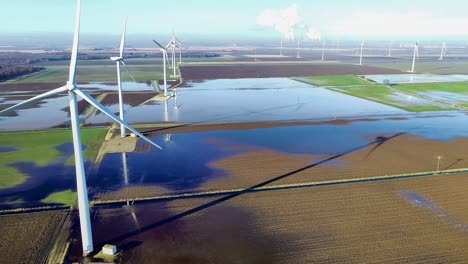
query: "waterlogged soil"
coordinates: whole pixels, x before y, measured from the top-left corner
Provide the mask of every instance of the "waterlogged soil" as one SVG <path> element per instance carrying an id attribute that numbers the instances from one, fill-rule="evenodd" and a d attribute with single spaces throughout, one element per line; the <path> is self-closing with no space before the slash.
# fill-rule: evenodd
<path id="1" fill-rule="evenodd" d="M 468 235 L 462 227 L 468 223 L 468 211 L 464 205 L 468 202 L 468 194 L 464 188 L 468 183 L 468 174 L 348 184 L 307 188 L 269 191 L 217 197 L 177 200 L 108 208 L 95 207 L 93 224 L 97 246 L 109 243 L 117 244 L 123 252 L 120 262 L 125 263 L 320 263 L 326 262 L 339 263 L 361 263 L 376 262 L 389 263 L 404 262 L 445 263 L 464 262 L 468 257 Z M 80 261 L 80 243 L 78 239 L 72 246 L 71 261 Z M 440 211 L 451 217 L 440 217 Z"/>

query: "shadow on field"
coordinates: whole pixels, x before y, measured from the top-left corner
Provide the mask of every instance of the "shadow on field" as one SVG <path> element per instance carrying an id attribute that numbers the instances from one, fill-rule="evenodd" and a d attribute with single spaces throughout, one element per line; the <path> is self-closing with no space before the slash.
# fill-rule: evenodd
<path id="1" fill-rule="evenodd" d="M 322 160 L 290 172 L 276 177 L 245 189 L 245 190 L 228 195 L 178 214 L 145 226 L 114 238 L 98 246 L 98 248 L 107 243 L 114 244 L 158 227 L 172 222 L 198 212 L 247 193 L 255 191 L 255 189 L 294 175 L 303 171 L 316 167 L 325 163 L 339 158 L 352 153 L 366 148 L 375 144 L 377 148 L 388 141 L 403 135 L 406 133 L 399 133 L 388 137 L 379 136 L 373 141 L 369 143 L 329 157 Z"/>

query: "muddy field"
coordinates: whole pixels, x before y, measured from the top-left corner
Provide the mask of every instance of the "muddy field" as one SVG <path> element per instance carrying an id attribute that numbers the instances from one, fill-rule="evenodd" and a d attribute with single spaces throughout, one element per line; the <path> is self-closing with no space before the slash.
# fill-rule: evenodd
<path id="1" fill-rule="evenodd" d="M 0 216 L 0 228 L 1 240 L 0 244 L 1 260 L 2 263 L 45 263 L 53 246 L 61 228 L 68 214 L 67 212 L 57 211 L 52 211 L 48 212 L 28 213 L 21 214 L 5 215 Z"/>
<path id="2" fill-rule="evenodd" d="M 468 201 L 468 194 L 465 187 L 468 182 L 468 174 L 397 180 L 384 182 L 364 183 L 261 192 L 227 196 L 219 198 L 189 199 L 110 208 L 96 208 L 93 225 L 98 246 L 109 242 L 118 244 L 124 251 L 122 263 L 340 263 L 452 263 L 465 261 L 468 257 L 468 211 L 465 206 Z"/>
<path id="3" fill-rule="evenodd" d="M 382 74 L 394 74 L 401 73 L 400 71 L 368 66 L 350 65 L 352 64 L 324 64 L 302 65 L 286 64 L 282 65 L 272 64 L 254 64 L 226 65 L 218 65 L 188 66 L 181 66 L 180 69 L 185 80 L 223 79 L 248 78 L 288 77 L 320 76 L 325 75 L 359 75 Z"/>

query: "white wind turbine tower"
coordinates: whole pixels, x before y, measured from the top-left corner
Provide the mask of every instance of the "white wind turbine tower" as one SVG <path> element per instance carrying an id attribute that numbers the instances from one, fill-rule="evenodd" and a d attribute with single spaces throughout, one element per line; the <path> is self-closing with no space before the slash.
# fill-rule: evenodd
<path id="1" fill-rule="evenodd" d="M 126 34 L 127 24 L 128 18 L 125 19 L 125 20 L 123 32 L 120 45 L 120 56 L 118 57 L 110 57 L 111 60 L 116 62 L 117 72 L 118 86 L 119 108 L 119 113 L 120 119 L 125 121 L 124 112 L 123 95 L 122 86 L 121 73 L 120 64 L 122 64 L 134 82 L 136 82 L 132 75 L 130 73 L 124 61 L 123 56 L 124 51 Z M 121 136 L 122 138 L 126 137 L 126 131 L 124 125 L 121 124 L 120 131 L 121 129 Z"/>
<path id="2" fill-rule="evenodd" d="M 322 52 L 322 56 L 321 60 L 324 61 L 325 59 L 325 46 L 326 42 L 325 44 L 325 38 L 323 41 Z"/>
<path id="3" fill-rule="evenodd" d="M 359 65 L 362 65 L 363 52 L 364 42 L 363 40 L 360 45 L 360 60 Z"/>
<path id="4" fill-rule="evenodd" d="M 443 60 L 445 58 L 443 57 L 447 52 L 447 47 L 445 42 L 443 42 L 441 50 L 441 52 L 439 60 Z"/>
<path id="5" fill-rule="evenodd" d="M 389 43 L 389 48 L 387 57 L 391 57 L 392 51 L 392 42 Z"/>
<path id="6" fill-rule="evenodd" d="M 283 56 L 283 39 L 281 39 L 280 42 L 280 56 Z"/>
<path id="7" fill-rule="evenodd" d="M 416 58 L 420 57 L 419 56 L 419 49 L 417 41 L 414 46 L 413 60 L 412 64 L 412 68 L 410 72 L 413 73 L 414 73 L 415 69 Z"/>
<path id="8" fill-rule="evenodd" d="M 300 42 L 301 41 L 297 40 L 297 54 L 296 58 L 299 59 L 301 58 L 300 53 Z"/>
<path id="9" fill-rule="evenodd" d="M 76 174 L 77 187 L 78 205 L 80 224 L 83 252 L 85 256 L 89 254 L 94 250 L 92 236 L 91 224 L 87 189 L 82 148 L 82 142 L 81 138 L 77 96 L 79 96 L 88 102 L 93 106 L 108 116 L 116 122 L 122 124 L 137 135 L 154 146 L 161 149 L 159 146 L 122 120 L 116 116 L 108 109 L 88 94 L 80 90 L 76 83 L 76 75 L 77 59 L 79 43 L 80 16 L 81 6 L 81 0 L 77 0 L 77 7 L 76 20 L 73 44 L 69 73 L 69 78 L 66 85 L 36 96 L 6 109 L 0 111 L 0 115 L 8 113 L 35 103 L 42 100 L 68 92 L 69 101 L 71 124 L 73 140 Z"/>
<path id="10" fill-rule="evenodd" d="M 175 34 L 174 29 L 172 32 L 173 35 L 172 38 L 166 46 L 166 50 L 170 48 L 171 50 L 171 67 L 173 70 L 173 77 L 177 77 L 176 68 L 176 48 L 180 50 L 180 55 L 179 53 L 180 59 L 180 63 L 181 61 L 181 46 L 180 48 L 177 44 L 177 42 L 182 43 L 177 37 Z"/>
<path id="11" fill-rule="evenodd" d="M 153 40 L 153 42 L 159 46 L 161 53 L 162 51 L 163 57 L 163 69 L 164 87 L 164 96 L 167 96 L 167 84 L 166 67 L 167 53 L 167 49 L 158 43 L 157 41 Z"/>

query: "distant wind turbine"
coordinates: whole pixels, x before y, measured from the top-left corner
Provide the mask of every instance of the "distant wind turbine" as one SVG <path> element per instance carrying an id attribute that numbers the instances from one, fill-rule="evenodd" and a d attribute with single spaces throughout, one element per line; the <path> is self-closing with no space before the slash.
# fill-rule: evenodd
<path id="1" fill-rule="evenodd" d="M 325 59 L 325 43 L 326 45 L 325 40 L 324 38 L 323 43 L 322 52 L 322 56 L 321 60 L 324 61 Z"/>
<path id="2" fill-rule="evenodd" d="M 179 52 L 180 60 L 181 63 L 181 47 L 177 45 L 177 42 L 182 43 L 178 38 L 175 33 L 173 29 L 172 32 L 172 37 L 171 39 L 166 46 L 166 50 L 170 48 L 171 54 L 171 67 L 173 70 L 173 77 L 177 77 L 178 76 L 176 72 L 176 48 L 179 49 L 180 53 Z"/>
<path id="3" fill-rule="evenodd" d="M 445 41 L 442 45 L 441 52 L 439 60 L 443 60 L 444 58 L 444 56 L 447 52 L 447 47 Z"/>
<path id="4" fill-rule="evenodd" d="M 389 43 L 389 48 L 387 57 L 391 57 L 392 55 L 392 42 Z"/>
<path id="5" fill-rule="evenodd" d="M 118 57 L 110 57 L 111 60 L 116 62 L 117 72 L 118 86 L 119 108 L 119 115 L 121 120 L 125 121 L 124 112 L 123 95 L 122 86 L 121 75 L 120 64 L 122 64 L 134 82 L 136 82 L 134 78 L 129 71 L 125 63 L 123 58 L 124 54 L 125 43 L 126 33 L 128 18 L 125 19 L 125 20 L 123 32 L 121 40 L 120 49 L 120 56 Z M 124 125 L 121 124 L 121 136 L 122 138 L 126 137 L 126 131 Z"/>
<path id="6" fill-rule="evenodd" d="M 364 42 L 363 40 L 360 45 L 360 60 L 359 65 L 362 65 L 363 52 Z"/>
<path id="7" fill-rule="evenodd" d="M 34 97 L 3 110 L 0 113 L 2 115 L 33 104 L 39 101 L 64 93 L 68 93 L 69 101 L 71 124 L 73 140 L 77 187 L 78 205 L 83 252 L 85 256 L 89 255 L 94 249 L 92 235 L 91 223 L 87 188 L 84 165 L 84 161 L 82 149 L 82 140 L 80 130 L 80 125 L 77 95 L 85 100 L 119 124 L 123 124 L 126 128 L 133 132 L 141 138 L 156 147 L 161 149 L 161 147 L 142 134 L 115 115 L 111 111 L 85 92 L 81 91 L 76 82 L 76 73 L 79 42 L 80 20 L 81 4 L 80 0 L 77 0 L 77 6 L 74 37 L 69 72 L 69 79 L 65 85 Z"/>
<path id="8" fill-rule="evenodd" d="M 167 49 L 157 42 L 158 41 L 153 40 L 154 43 L 159 46 L 161 53 L 162 51 L 163 57 L 163 69 L 164 87 L 164 96 L 167 96 L 167 84 L 166 67 L 167 53 Z"/>
<path id="9" fill-rule="evenodd" d="M 281 39 L 280 44 L 280 56 L 283 56 L 283 39 Z"/>
<path id="10" fill-rule="evenodd" d="M 419 49 L 418 44 L 417 42 L 414 46 L 413 60 L 412 64 L 412 68 L 410 72 L 413 73 L 415 72 L 415 66 L 416 60 L 419 56 Z"/>
<path id="11" fill-rule="evenodd" d="M 300 53 L 300 42 L 301 41 L 297 40 L 297 54 L 296 58 L 299 59 L 301 58 Z"/>

